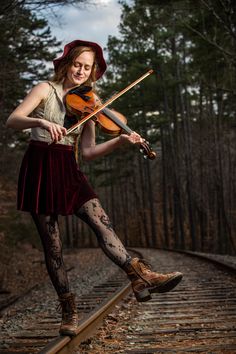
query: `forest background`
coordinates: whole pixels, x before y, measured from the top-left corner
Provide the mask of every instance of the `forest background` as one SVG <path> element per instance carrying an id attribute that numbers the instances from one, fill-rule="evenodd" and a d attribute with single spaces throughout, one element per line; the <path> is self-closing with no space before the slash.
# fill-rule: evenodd
<path id="1" fill-rule="evenodd" d="M 127 246 L 174 248 L 228 254 L 236 254 L 236 143 L 236 119 L 235 115 L 236 105 L 236 3 L 232 0 L 161 1 L 157 0 L 135 0 L 131 2 L 121 1 L 122 13 L 119 29 L 119 37 L 109 36 L 106 48 L 108 60 L 108 70 L 105 77 L 97 87 L 98 93 L 105 101 L 151 68 L 155 72 L 131 91 L 118 99 L 112 106 L 127 117 L 129 126 L 149 141 L 157 156 L 155 160 L 144 159 L 138 148 L 122 149 L 91 163 L 82 163 L 81 167 L 88 176 L 111 219 L 118 234 Z M 52 35 L 47 21 L 43 16 L 43 10 L 53 7 L 63 6 L 68 3 L 83 7 L 86 1 L 40 0 L 34 1 L 26 0 L 16 1 L 12 0 L 0 5 L 0 21 L 2 30 L 0 34 L 0 104 L 1 108 L 0 125 L 0 179 L 1 195 L 0 212 L 0 243 L 14 247 L 23 242 L 28 242 L 40 248 L 36 230 L 27 214 L 16 211 L 15 203 L 17 178 L 21 160 L 29 139 L 28 132 L 17 132 L 4 128 L 7 118 L 31 87 L 39 81 L 48 79 L 51 74 L 47 63 L 57 56 L 60 43 Z M 66 247 L 96 247 L 94 235 L 75 217 L 60 218 Z M 110 138 L 98 130 L 98 142 Z"/>

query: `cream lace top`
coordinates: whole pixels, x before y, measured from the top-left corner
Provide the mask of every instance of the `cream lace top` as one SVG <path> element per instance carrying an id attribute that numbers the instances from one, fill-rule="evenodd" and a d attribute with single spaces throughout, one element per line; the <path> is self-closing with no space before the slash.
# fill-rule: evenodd
<path id="1" fill-rule="evenodd" d="M 56 123 L 64 127 L 64 122 L 65 118 L 66 110 L 65 106 L 63 102 L 63 89 L 62 84 L 57 84 L 53 82 L 48 81 L 50 86 L 50 90 L 48 95 L 46 99 L 42 102 L 40 104 L 31 114 L 31 116 L 48 120 L 48 121 Z M 50 134 L 47 130 L 40 127 L 31 128 L 31 139 L 34 140 L 46 142 L 52 142 Z M 70 134 L 62 138 L 58 143 L 66 145 L 74 145 L 81 135 L 82 129 L 82 125 L 76 129 Z"/>

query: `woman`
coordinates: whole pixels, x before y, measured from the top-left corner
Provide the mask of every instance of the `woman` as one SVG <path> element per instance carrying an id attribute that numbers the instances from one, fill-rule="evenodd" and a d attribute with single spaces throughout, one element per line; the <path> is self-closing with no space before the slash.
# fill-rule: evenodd
<path id="1" fill-rule="evenodd" d="M 67 114 L 65 106 L 65 97 L 70 90 L 75 87 L 91 86 L 105 73 L 106 65 L 101 47 L 97 43 L 80 40 L 75 40 L 65 46 L 62 56 L 53 61 L 55 74 L 52 80 L 40 83 L 33 88 L 22 102 L 7 119 L 7 127 L 21 130 L 31 128 L 31 139 L 21 165 L 18 186 L 18 209 L 30 212 L 38 230 L 42 243 L 45 255 L 46 266 L 53 285 L 58 295 L 62 310 L 62 322 L 59 331 L 61 335 L 75 335 L 78 324 L 78 318 L 74 296 L 70 291 L 66 270 L 64 265 L 58 223 L 58 215 L 76 215 L 88 224 L 93 230 L 101 247 L 107 256 L 125 271 L 132 283 L 133 291 L 138 301 L 148 301 L 151 297 L 150 293 L 169 291 L 178 284 L 182 277 L 181 273 L 177 272 L 164 275 L 151 271 L 144 261 L 137 258 L 132 259 L 115 233 L 107 216 L 101 205 L 97 196 L 76 164 L 74 149 L 75 142 L 80 141 L 80 155 L 85 160 L 91 160 L 102 156 L 127 143 L 139 145 L 142 141 L 140 135 L 134 132 L 129 135 L 123 134 L 103 143 L 96 145 L 95 140 L 95 121 L 90 120 L 72 133 L 67 135 L 67 128 L 74 124 L 75 116 Z"/>

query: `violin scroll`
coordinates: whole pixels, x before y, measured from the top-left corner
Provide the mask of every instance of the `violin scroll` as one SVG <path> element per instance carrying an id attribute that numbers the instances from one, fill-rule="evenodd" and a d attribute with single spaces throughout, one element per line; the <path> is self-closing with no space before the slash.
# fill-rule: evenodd
<path id="1" fill-rule="evenodd" d="M 150 143 L 145 140 L 139 145 L 141 146 L 140 151 L 144 156 L 145 159 L 147 159 L 147 158 L 151 160 L 155 159 L 156 157 L 156 153 L 150 148 L 149 144 Z"/>

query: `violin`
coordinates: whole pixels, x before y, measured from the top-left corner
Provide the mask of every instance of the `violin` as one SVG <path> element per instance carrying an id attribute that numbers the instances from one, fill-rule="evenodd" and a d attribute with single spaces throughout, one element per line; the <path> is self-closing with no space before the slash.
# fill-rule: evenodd
<path id="1" fill-rule="evenodd" d="M 77 87 L 69 91 L 66 96 L 66 107 L 70 114 L 75 115 L 80 117 L 85 113 L 91 114 L 92 112 L 96 112 L 96 98 L 90 86 L 84 86 L 80 87 Z M 118 112 L 105 107 L 100 110 L 94 116 L 93 114 L 93 119 L 95 122 L 101 129 L 104 132 L 111 135 L 116 136 L 122 133 L 123 131 L 130 135 L 133 132 L 132 129 L 127 126 L 127 120 L 125 116 Z M 140 152 L 143 152 L 144 158 L 155 159 L 156 153 L 152 151 L 148 142 L 144 138 L 143 141 L 140 145 Z"/>

